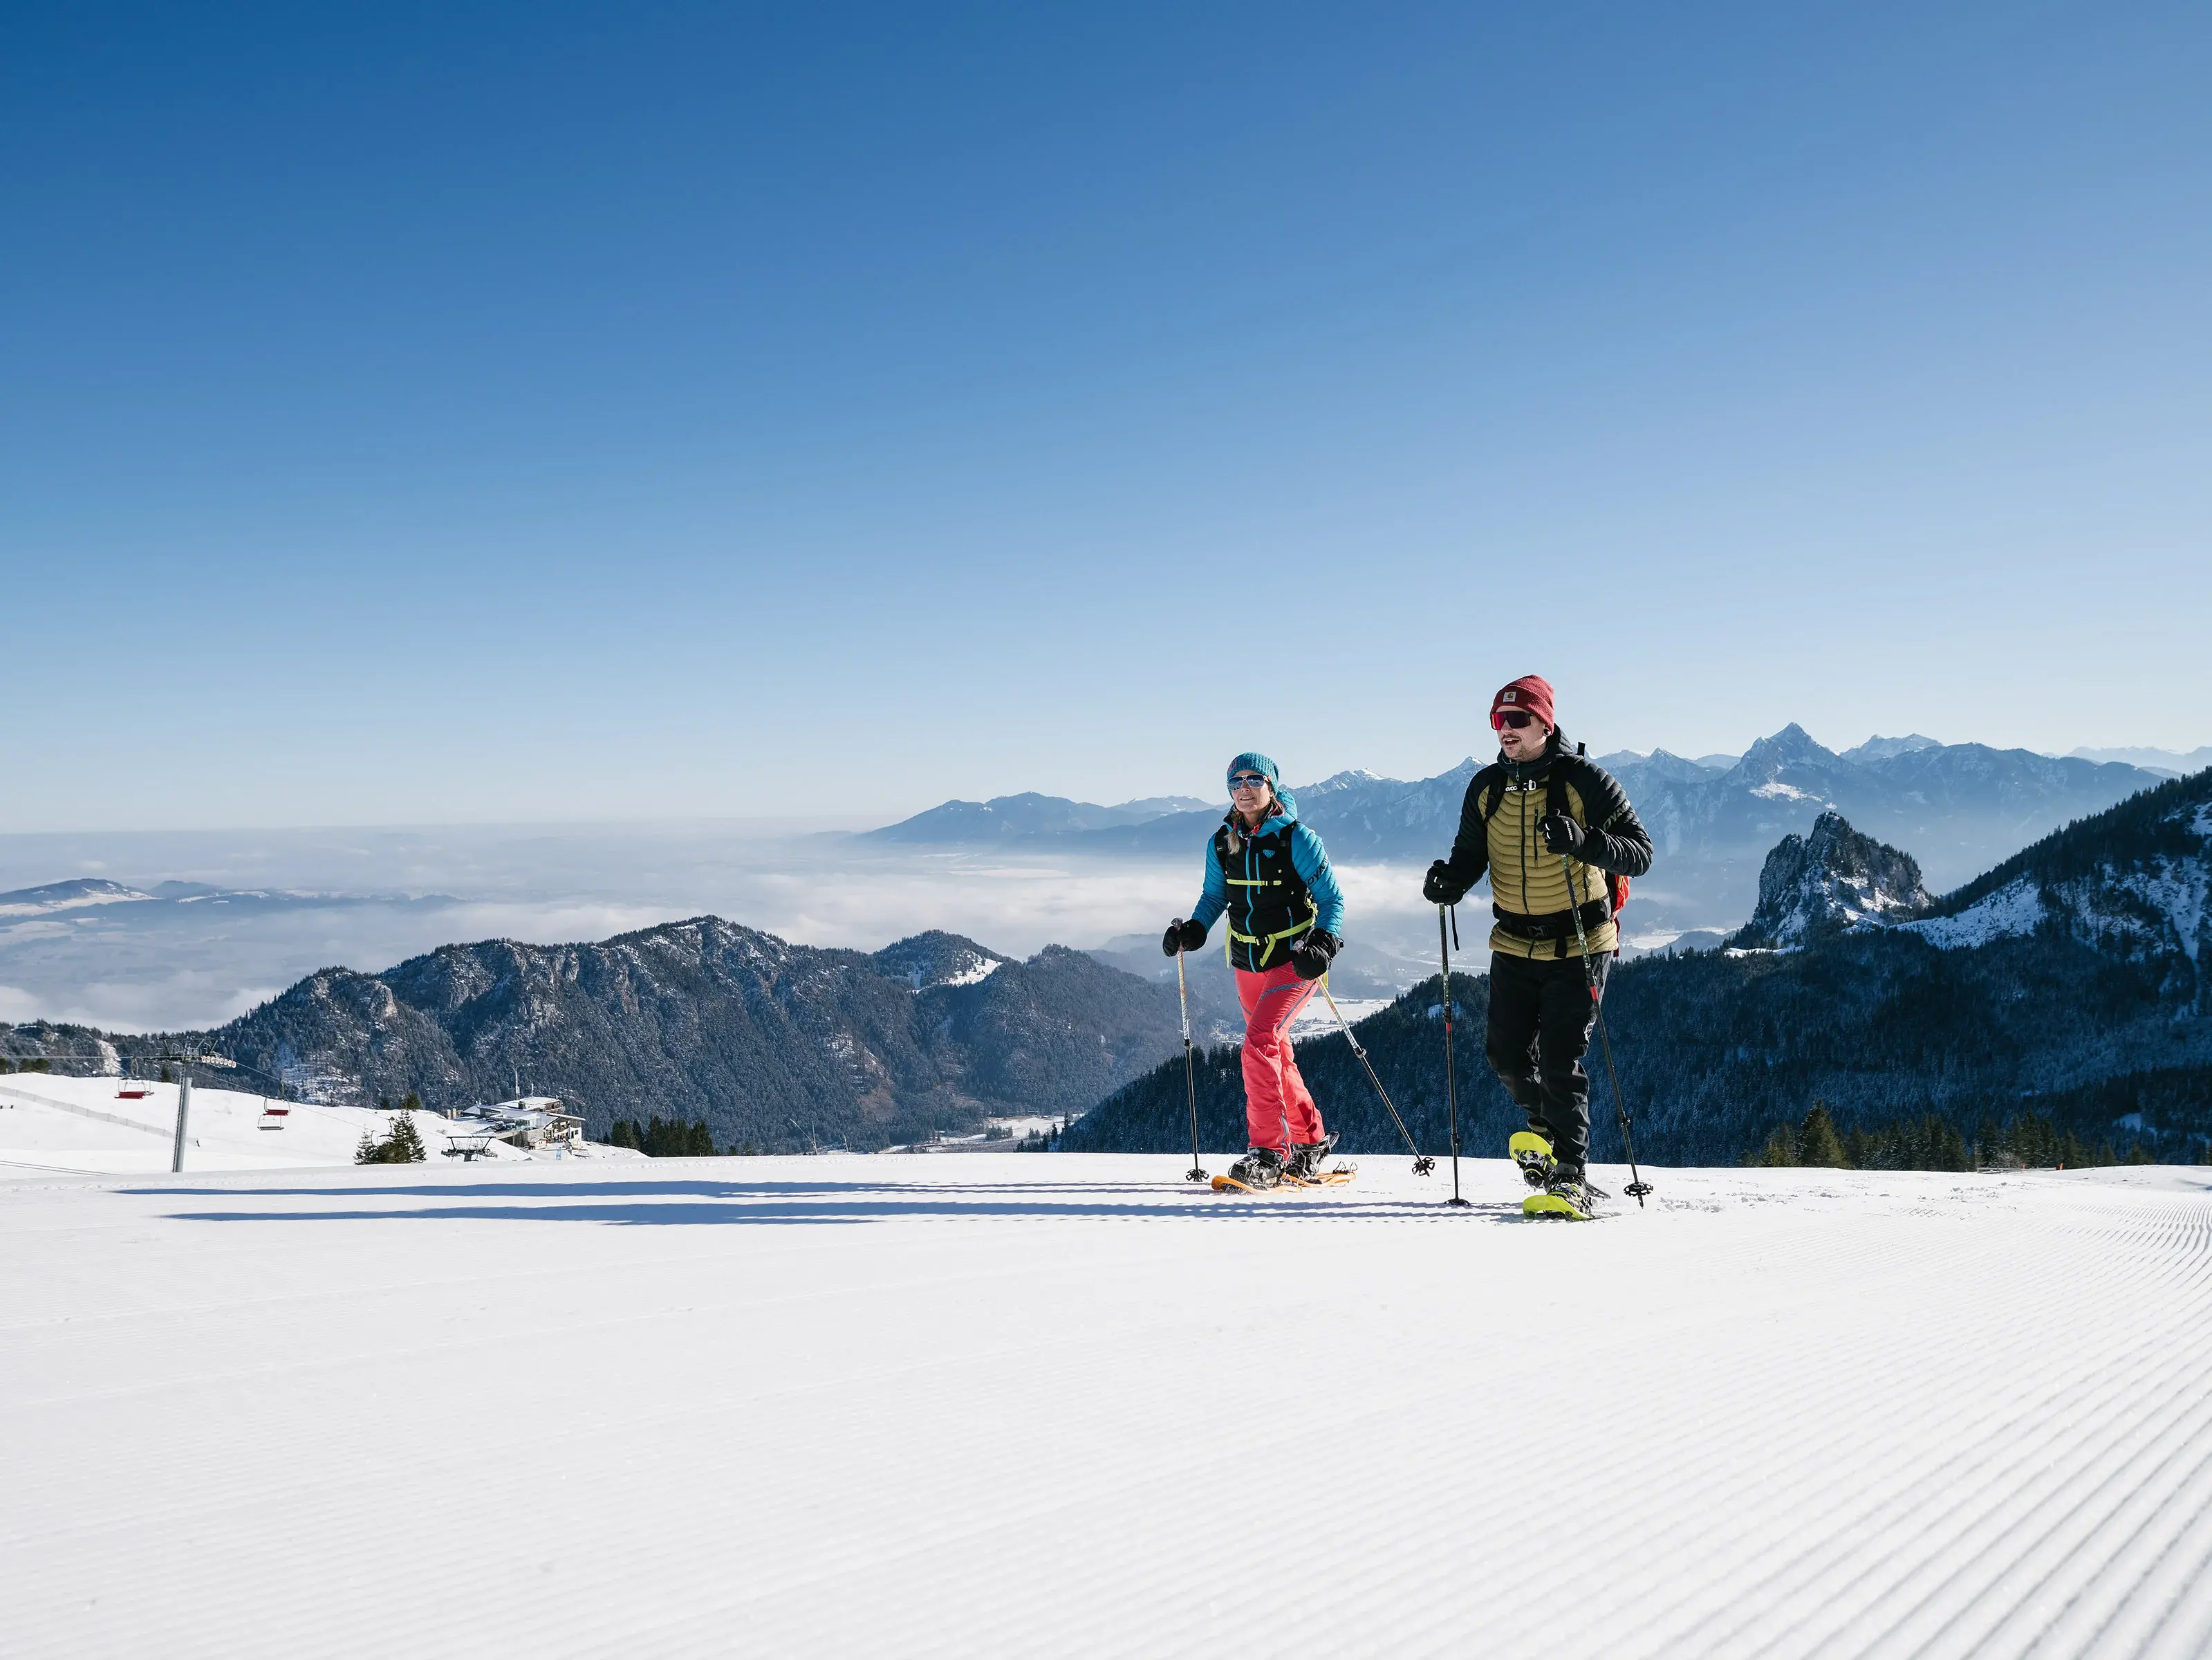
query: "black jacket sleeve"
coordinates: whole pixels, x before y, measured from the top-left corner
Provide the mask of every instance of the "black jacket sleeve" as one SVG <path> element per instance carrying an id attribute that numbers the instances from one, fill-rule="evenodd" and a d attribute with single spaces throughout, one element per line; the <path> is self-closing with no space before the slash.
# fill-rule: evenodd
<path id="1" fill-rule="evenodd" d="M 1479 769 L 1471 780 L 1463 800 L 1459 828 L 1447 862 L 1455 881 L 1463 891 L 1472 888 L 1486 873 L 1488 864 L 1487 828 L 1480 814 L 1480 795 L 1492 783 L 1498 769 L 1494 766 Z"/>
<path id="2" fill-rule="evenodd" d="M 1589 842 L 1579 857 L 1583 863 L 1609 873 L 1635 878 L 1647 874 L 1655 856 L 1651 842 L 1618 781 L 1602 769 L 1585 760 L 1578 766 L 1577 791 L 1583 801 Z"/>

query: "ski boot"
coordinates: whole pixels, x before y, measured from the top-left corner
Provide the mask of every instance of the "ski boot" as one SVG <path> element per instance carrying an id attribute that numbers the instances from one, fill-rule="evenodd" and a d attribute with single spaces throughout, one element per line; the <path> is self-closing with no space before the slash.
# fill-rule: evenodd
<path id="1" fill-rule="evenodd" d="M 1284 1161 L 1284 1176 L 1308 1182 L 1317 1180 L 1323 1173 L 1323 1165 L 1339 1140 L 1337 1133 L 1328 1133 L 1320 1142 L 1310 1144 L 1292 1144 L 1289 1158 Z"/>
<path id="2" fill-rule="evenodd" d="M 1514 1133 L 1509 1143 L 1510 1154 L 1520 1170 L 1524 1182 L 1532 1189 L 1543 1189 L 1547 1187 L 1557 1165 L 1551 1144 L 1545 1136 L 1532 1129 Z"/>
<path id="3" fill-rule="evenodd" d="M 1544 1192 L 1524 1200 L 1524 1217 L 1574 1220 L 1594 1219 L 1596 1193 L 1586 1184 L 1581 1169 L 1561 1165 L 1554 1170 Z"/>
<path id="4" fill-rule="evenodd" d="M 1228 1181 L 1251 1189 L 1267 1189 L 1277 1187 L 1281 1183 L 1285 1169 L 1283 1153 L 1273 1148 L 1252 1147 L 1244 1157 L 1232 1163 L 1227 1172 Z"/>

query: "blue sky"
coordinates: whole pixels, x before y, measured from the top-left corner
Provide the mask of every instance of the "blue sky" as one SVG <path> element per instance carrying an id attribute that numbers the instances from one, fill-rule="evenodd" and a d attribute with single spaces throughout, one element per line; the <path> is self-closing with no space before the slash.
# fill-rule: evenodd
<path id="1" fill-rule="evenodd" d="M 1215 788 L 1229 753 L 1262 747 L 1302 779 L 1352 765 L 1421 776 L 1480 746 L 1490 688 L 1538 669 L 1594 749 L 1732 750 L 1794 718 L 1838 748 L 1880 731 L 2039 747 L 2211 742 L 2212 15 L 2197 5 L 1644 7 L 105 7 L 11 15 L 0 64 L 0 137 L 10 230 L 0 283 L 0 560 L 6 715 L 0 830 L 909 812 L 942 799 L 1038 788 L 1097 799 Z"/>

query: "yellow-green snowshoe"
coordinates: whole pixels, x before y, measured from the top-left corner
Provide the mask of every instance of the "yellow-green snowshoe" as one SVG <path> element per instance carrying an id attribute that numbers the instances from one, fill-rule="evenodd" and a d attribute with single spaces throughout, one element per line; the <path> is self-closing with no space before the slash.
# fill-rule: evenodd
<path id="1" fill-rule="evenodd" d="M 1556 1166 L 1553 1146 L 1543 1135 L 1532 1130 L 1523 1130 L 1512 1134 L 1509 1143 L 1509 1152 L 1529 1187 L 1540 1189 L 1547 1187 Z"/>
<path id="2" fill-rule="evenodd" d="M 1525 1218 L 1547 1219 L 1594 1220 L 1595 1208 L 1593 1192 L 1580 1180 L 1555 1177 L 1542 1194 L 1533 1195 L 1524 1201 L 1523 1213 Z"/>

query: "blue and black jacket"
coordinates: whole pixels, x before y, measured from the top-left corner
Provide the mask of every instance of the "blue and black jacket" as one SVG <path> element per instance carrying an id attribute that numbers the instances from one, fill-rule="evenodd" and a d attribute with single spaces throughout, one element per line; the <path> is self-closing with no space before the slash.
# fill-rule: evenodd
<path id="1" fill-rule="evenodd" d="M 1318 927 L 1341 939 L 1345 909 L 1344 897 L 1319 836 L 1298 820 L 1291 793 L 1277 786 L 1274 813 L 1255 831 L 1247 831 L 1233 808 L 1209 842 L 1200 899 L 1191 911 L 1191 919 L 1206 927 L 1227 914 L 1227 958 L 1232 968 L 1255 972 L 1281 965 L 1308 929 Z"/>

